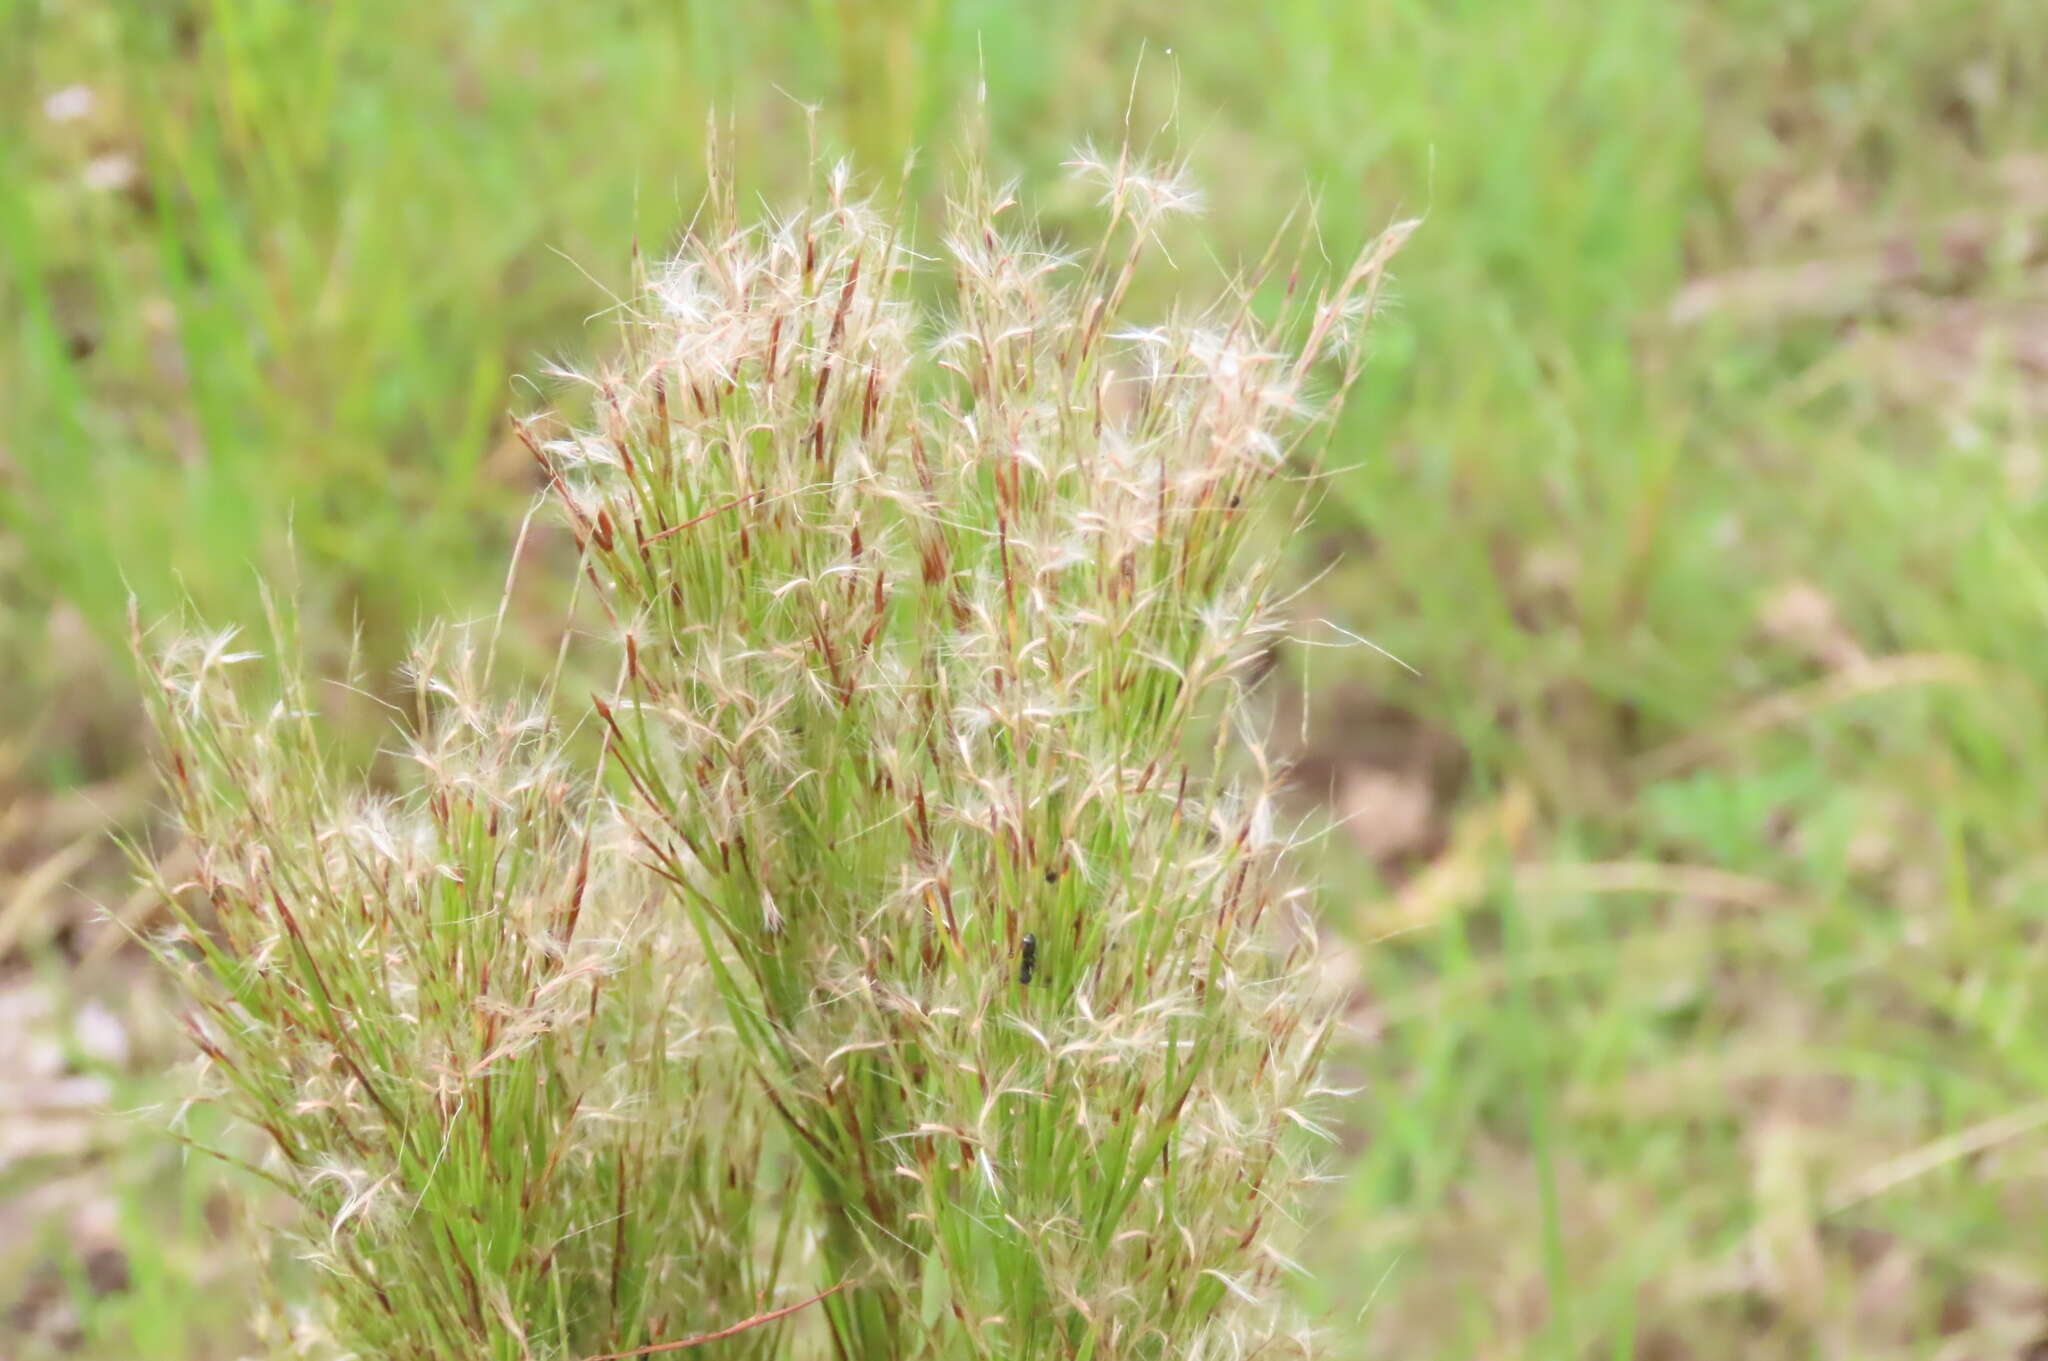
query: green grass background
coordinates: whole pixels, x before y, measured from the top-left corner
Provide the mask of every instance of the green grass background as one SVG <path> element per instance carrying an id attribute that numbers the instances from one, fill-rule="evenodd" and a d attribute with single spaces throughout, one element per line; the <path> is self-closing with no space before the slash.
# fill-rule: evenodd
<path id="1" fill-rule="evenodd" d="M 1334 256 L 1393 219 L 1421 213 L 1303 567 L 1331 566 L 1314 605 L 1414 665 L 1417 676 L 1351 651 L 1286 658 L 1310 689 L 1311 768 L 1369 834 L 1330 836 L 1324 909 L 1357 1000 L 1343 1140 L 1310 1226 L 1303 1293 L 1340 1357 L 2018 1356 L 2048 1334 L 2048 998 L 2048 448 L 2048 9 L 2030 0 L 1321 0 L 482 3 L 0 0 L 0 921 L 7 979 L 55 998 L 60 1022 L 120 972 L 79 941 L 105 883 L 71 848 L 147 805 L 119 632 L 128 594 L 152 617 L 191 597 L 213 618 L 257 619 L 259 572 L 290 579 L 333 648 L 353 630 L 379 661 L 424 614 L 484 608 L 531 487 L 501 417 L 546 355 L 601 356 L 605 294 L 688 219 L 715 110 L 748 182 L 768 194 L 802 180 L 809 133 L 888 180 L 913 146 L 944 156 L 983 88 L 994 154 L 1064 212 L 1058 166 L 1072 144 L 1178 108 L 1218 260 L 1247 256 L 1308 192 Z M 249 1288 L 209 1170 L 183 1167 L 139 1122 L 110 1119 L 58 1150 L 9 1139 L 0 1198 L 61 1176 L 98 1204 L 99 1250 L 64 1216 L 10 1208 L 0 1234 L 0 1352 L 107 1357 L 234 1356 Z M 1370 768 L 1424 794 L 1426 829 L 1385 857 L 1360 848 L 1393 813 L 1343 781 Z M 124 1109 L 160 1098 L 168 1042 L 142 1037 L 121 1063 L 76 1056 Z M 53 119 L 45 101 L 75 83 L 93 92 L 83 117 Z"/>

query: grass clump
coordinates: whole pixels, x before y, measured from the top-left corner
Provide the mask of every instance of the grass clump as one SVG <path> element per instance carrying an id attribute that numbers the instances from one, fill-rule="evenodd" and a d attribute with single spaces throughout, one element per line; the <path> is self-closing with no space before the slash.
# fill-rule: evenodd
<path id="1" fill-rule="evenodd" d="M 301 694 L 252 719 L 224 681 L 225 644 L 175 649 L 157 669 L 155 717 L 214 930 L 192 919 L 178 958 L 200 1007 L 194 1033 L 233 1110 L 269 1134 L 280 1176 L 311 1216 L 340 1344 L 373 1355 L 570 1356 L 648 1348 L 773 1313 L 777 1287 L 825 1295 L 817 1322 L 731 1331 L 732 1352 L 853 1357 L 1189 1357 L 1305 1343 L 1278 1306 L 1283 1231 L 1305 1176 L 1329 1017 L 1308 980 L 1311 946 L 1249 688 L 1282 627 L 1275 564 L 1251 535 L 1259 513 L 1299 511 L 1316 439 L 1359 370 L 1359 337 L 1400 230 L 1315 288 L 1272 256 L 1219 309 L 1139 329 L 1120 309 L 1164 222 L 1195 202 L 1175 168 L 1082 155 L 1108 219 L 1097 244 L 1072 254 L 1037 240 L 1007 191 L 969 173 L 950 206 L 942 303 L 924 304 L 900 225 L 827 175 L 801 210 L 748 227 L 723 181 L 680 252 L 623 305 L 628 341 L 613 368 L 574 378 L 581 413 L 520 424 L 572 535 L 616 668 L 580 760 L 550 717 L 562 704 L 492 699 L 486 659 L 444 634 L 416 665 L 408 788 L 374 801 L 326 772 Z"/>
<path id="2" fill-rule="evenodd" d="M 484 698 L 474 657 L 430 648 L 419 658 L 407 746 L 412 777 L 403 795 L 379 797 L 330 767 L 296 682 L 268 712 L 250 712 L 226 671 L 239 655 L 224 637 L 171 648 L 155 669 L 152 708 L 171 791 L 193 855 L 186 885 L 197 911 L 162 949 L 196 1004 L 189 1025 L 216 1099 L 269 1138 L 268 1174 L 298 1201 L 329 1313 L 298 1341 L 331 1333 L 342 1352 L 395 1358 L 577 1356 L 705 1314 L 746 1315 L 773 1278 L 772 1258 L 756 1251 L 750 1200 L 761 1180 L 763 1121 L 744 1097 L 744 1075 L 719 1035 L 695 939 L 663 906 L 660 883 L 627 857 L 592 780 L 563 757 L 560 732 L 540 708 Z"/>

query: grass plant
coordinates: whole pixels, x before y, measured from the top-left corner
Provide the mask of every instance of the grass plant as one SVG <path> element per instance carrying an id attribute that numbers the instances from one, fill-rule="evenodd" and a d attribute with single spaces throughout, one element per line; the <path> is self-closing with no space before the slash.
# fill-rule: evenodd
<path id="1" fill-rule="evenodd" d="M 158 882 L 181 927 L 155 943 L 192 1002 L 188 1031 L 203 1060 L 203 1094 L 265 1137 L 261 1174 L 297 1202 L 324 1310 L 282 1329 L 292 1347 L 397 1358 L 583 1356 L 621 1349 L 703 1317 L 744 1318 L 770 1290 L 787 1229 L 787 1197 L 762 1181 L 764 1129 L 730 1045 L 722 1043 L 695 936 L 664 906 L 662 885 L 621 852 L 622 834 L 542 707 L 490 698 L 476 653 L 452 635 L 431 639 L 415 663 L 403 792 L 380 795 L 334 766 L 302 679 L 289 672 L 274 702 L 252 709 L 233 669 L 254 659 L 223 633 L 174 645 L 156 662 L 149 691 L 167 781 L 186 840 Z M 765 1354 L 749 1339 L 726 1354 Z"/>
<path id="2" fill-rule="evenodd" d="M 837 167 L 796 211 L 749 225 L 722 179 L 684 244 L 621 309 L 625 351 L 602 372 L 561 375 L 578 410 L 519 424 L 570 534 L 616 683 L 590 700 L 596 743 L 566 737 L 559 696 L 499 699 L 480 633 L 431 633 L 411 666 L 403 778 L 385 795 L 334 769 L 300 678 L 262 710 L 237 687 L 231 633 L 179 642 L 152 664 L 152 713 L 191 866 L 159 875 L 183 928 L 160 946 L 198 1008 L 190 1028 L 218 1100 L 269 1140 L 265 1170 L 303 1209 L 332 1341 L 345 1352 L 398 1357 L 574 1357 L 648 1350 L 729 1327 L 728 1354 L 904 1358 L 1223 1356 L 1306 1346 L 1279 1289 L 1309 1160 L 1330 1018 L 1251 683 L 1284 623 L 1279 557 L 1253 525 L 1303 510 L 1401 225 L 1322 283 L 1276 249 L 1222 307 L 1134 326 L 1126 295 L 1167 222 L 1199 201 L 1182 170 L 1124 153 L 1075 158 L 1107 221 L 1095 246 L 1070 252 L 1042 239 L 1011 193 L 970 165 L 950 206 L 939 303 L 920 302 L 923 258 Z M 734 1326 L 772 1309 L 778 1284 L 819 1295 L 824 1329 Z M 1263 320 L 1250 299 L 1272 282 L 1283 305 Z"/>

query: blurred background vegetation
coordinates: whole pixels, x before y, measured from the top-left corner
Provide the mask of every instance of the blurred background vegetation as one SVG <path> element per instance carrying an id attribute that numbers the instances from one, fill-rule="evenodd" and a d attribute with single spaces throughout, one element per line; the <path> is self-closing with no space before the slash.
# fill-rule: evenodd
<path id="1" fill-rule="evenodd" d="M 238 1356 L 256 1290 L 233 1188 L 157 1134 L 179 1045 L 165 1007 L 105 916 L 141 916 L 106 834 L 146 828 L 151 800 L 122 640 L 128 595 L 152 618 L 191 598 L 213 619 L 259 620 L 261 574 L 292 583 L 330 656 L 354 634 L 376 668 L 425 614 L 486 608 L 533 485 L 502 418 L 548 355 L 602 356 L 605 294 L 689 219 L 716 110 L 747 182 L 768 195 L 802 180 L 810 132 L 888 184 L 914 146 L 932 149 L 910 187 L 932 221 L 938 174 L 982 88 L 997 162 L 1045 189 L 1056 234 L 1068 148 L 1170 110 L 1212 203 L 1203 240 L 1219 262 L 1245 257 L 1309 193 L 1334 256 L 1396 218 L 1422 213 L 1302 569 L 1323 571 L 1312 608 L 1403 657 L 1415 676 L 1357 650 L 1284 656 L 1288 693 L 1308 692 L 1303 808 L 1324 801 L 1332 967 L 1354 998 L 1342 1139 L 1309 1229 L 1302 1293 L 1340 1357 L 2025 1357 L 2048 1353 L 2048 445 L 2048 8 L 2033 0 L 1029 0 L 401 3 L 397 0 L 0 0 L 0 1031 L 0 1353 L 21 1357 Z"/>

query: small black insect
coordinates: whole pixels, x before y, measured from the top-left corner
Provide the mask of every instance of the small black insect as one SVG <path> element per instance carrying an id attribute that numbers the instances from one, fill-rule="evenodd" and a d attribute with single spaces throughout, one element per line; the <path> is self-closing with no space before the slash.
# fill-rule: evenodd
<path id="1" fill-rule="evenodd" d="M 1032 980 L 1035 972 L 1037 959 L 1037 942 L 1034 934 L 1026 934 L 1021 941 L 1021 962 L 1019 974 L 1019 984 L 1029 984 Z"/>

